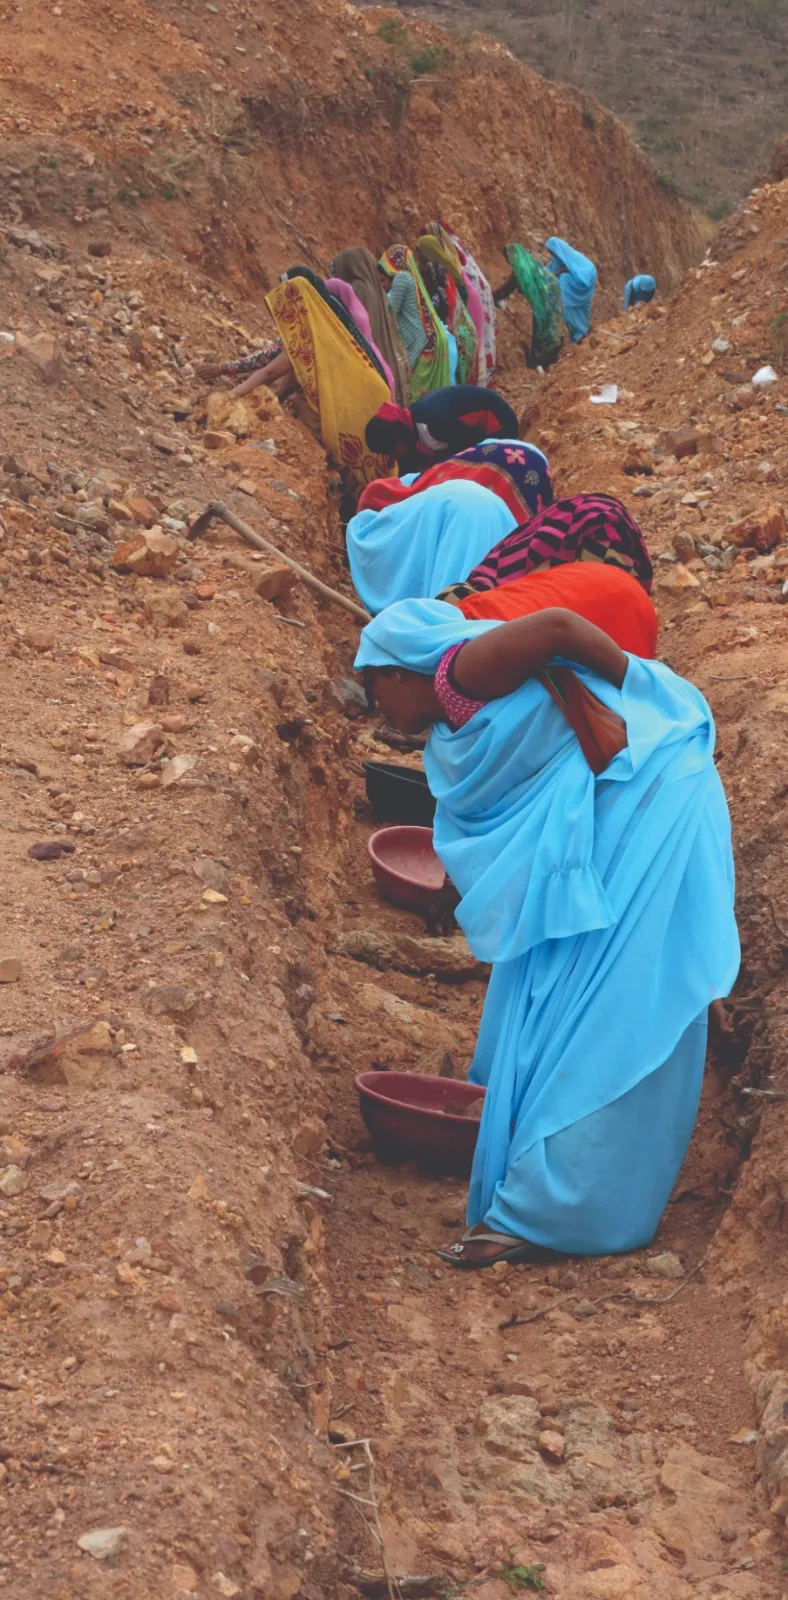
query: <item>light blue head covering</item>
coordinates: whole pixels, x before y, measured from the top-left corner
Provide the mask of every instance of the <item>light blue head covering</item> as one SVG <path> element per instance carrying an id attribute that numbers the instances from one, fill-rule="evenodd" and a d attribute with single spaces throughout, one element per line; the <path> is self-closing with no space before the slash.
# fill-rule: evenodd
<path id="1" fill-rule="evenodd" d="M 396 667 L 433 676 L 442 658 L 452 647 L 501 625 L 500 620 L 467 620 L 457 607 L 436 599 L 408 599 L 389 605 L 363 629 L 354 666 L 358 671 L 366 667 Z"/>
<path id="2" fill-rule="evenodd" d="M 564 317 L 572 342 L 580 342 L 590 331 L 591 306 L 597 282 L 597 270 L 592 262 L 562 239 L 553 236 L 545 242 L 550 256 L 548 268 L 556 274 L 562 266 L 566 269 L 559 278 L 564 308 Z"/>
<path id="3" fill-rule="evenodd" d="M 374 614 L 398 600 L 433 596 L 454 582 L 462 582 L 492 548 L 516 528 L 517 520 L 499 495 L 473 482 L 457 479 L 434 485 L 419 494 L 378 511 L 369 509 L 358 512 L 348 523 L 346 535 L 348 557 L 353 584 L 365 608 Z"/>
<path id="4" fill-rule="evenodd" d="M 624 294 L 624 309 L 628 310 L 632 305 L 650 301 L 653 297 L 657 288 L 656 280 L 648 274 L 641 274 L 635 276 L 626 283 Z"/>

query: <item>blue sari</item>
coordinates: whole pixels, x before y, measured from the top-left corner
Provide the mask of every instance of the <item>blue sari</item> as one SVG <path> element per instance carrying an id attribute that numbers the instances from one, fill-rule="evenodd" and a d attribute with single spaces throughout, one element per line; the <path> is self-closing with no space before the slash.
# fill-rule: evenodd
<path id="1" fill-rule="evenodd" d="M 469 481 L 454 480 L 436 485 L 380 511 L 362 510 L 349 520 L 346 532 L 348 558 L 353 583 L 364 606 L 374 615 L 394 601 L 430 596 L 452 583 L 461 581 L 495 544 L 514 529 L 518 522 L 498 494 Z"/>
<path id="2" fill-rule="evenodd" d="M 597 272 L 593 262 L 562 239 L 551 237 L 545 242 L 549 254 L 548 269 L 557 275 L 562 296 L 565 322 L 573 342 L 580 342 L 589 334 L 591 322 L 591 308 L 597 281 Z"/>
<path id="3" fill-rule="evenodd" d="M 651 275 L 641 274 L 630 279 L 625 286 L 624 297 L 624 309 L 629 310 L 632 306 L 642 303 L 649 303 L 654 297 L 657 287 L 656 281 Z"/>
<path id="4" fill-rule="evenodd" d="M 573 732 L 543 686 L 533 679 L 508 697 L 491 701 L 455 733 L 443 722 L 432 727 L 425 755 L 426 774 L 436 802 L 434 846 L 462 898 L 456 914 L 475 956 L 494 965 L 470 1076 L 487 1090 L 470 1187 L 467 1219 L 559 1251 L 602 1254 L 638 1248 L 651 1240 L 679 1172 L 694 1125 L 703 1073 L 708 1005 L 732 988 L 739 964 L 729 817 L 713 758 L 714 722 L 700 692 L 659 663 L 631 657 L 621 690 L 577 666 L 578 675 L 626 724 L 629 744 L 595 780 Z M 393 605 L 363 631 L 356 665 L 396 665 L 431 676 L 447 649 L 500 623 L 472 623 L 439 601 Z"/>

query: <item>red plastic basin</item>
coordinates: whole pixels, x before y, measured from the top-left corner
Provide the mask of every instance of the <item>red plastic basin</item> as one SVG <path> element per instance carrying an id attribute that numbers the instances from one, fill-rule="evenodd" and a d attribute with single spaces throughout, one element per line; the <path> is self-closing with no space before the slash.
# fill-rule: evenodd
<path id="1" fill-rule="evenodd" d="M 357 1076 L 355 1080 L 364 1122 L 378 1151 L 390 1160 L 413 1160 L 431 1169 L 466 1178 L 470 1173 L 480 1123 L 476 1119 L 445 1112 L 446 1103 L 468 1103 L 483 1099 L 485 1091 L 478 1086 L 441 1077 L 406 1073 L 370 1071 Z"/>
<path id="2" fill-rule="evenodd" d="M 416 910 L 431 909 L 445 883 L 445 871 L 433 848 L 433 830 L 429 828 L 403 825 L 378 830 L 369 838 L 368 847 L 374 877 L 383 895 L 397 905 Z"/>

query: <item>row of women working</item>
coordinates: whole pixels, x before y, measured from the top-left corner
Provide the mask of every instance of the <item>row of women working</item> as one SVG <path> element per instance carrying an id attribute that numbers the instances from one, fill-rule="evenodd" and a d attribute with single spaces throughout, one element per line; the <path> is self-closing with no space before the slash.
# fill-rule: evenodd
<path id="1" fill-rule="evenodd" d="M 729 817 L 714 759 L 714 720 L 700 692 L 655 659 L 657 625 L 649 592 L 652 570 L 641 529 L 618 500 L 585 494 L 555 503 L 547 458 L 521 440 L 487 439 L 414 478 L 371 483 L 348 530 L 348 553 L 355 586 L 374 618 L 363 630 L 356 660 L 371 700 L 404 735 L 428 732 L 423 765 L 436 805 L 433 845 L 461 898 L 456 915 L 477 958 L 493 966 L 469 1079 L 486 1090 L 471 1179 L 466 1231 L 438 1252 L 446 1263 L 466 1270 L 560 1253 L 606 1254 L 645 1246 L 656 1231 L 689 1145 L 699 1103 L 710 1019 L 719 1019 L 739 965 Z"/>
<path id="2" fill-rule="evenodd" d="M 496 357 L 495 298 L 487 279 L 458 234 L 437 219 L 419 236 L 415 248 L 395 244 L 377 261 L 363 246 L 339 253 L 325 281 L 303 265 L 291 268 L 266 299 L 280 336 L 246 358 L 226 363 L 207 363 L 197 368 L 200 377 L 228 376 L 238 381 L 236 395 L 243 396 L 264 383 L 280 397 L 295 392 L 302 417 L 324 444 L 350 495 L 387 470 L 387 462 L 368 448 L 365 438 L 366 423 L 386 402 L 405 407 L 452 386 L 486 389 L 494 376 Z M 506 248 L 518 284 L 528 296 L 535 320 L 529 361 L 546 366 L 560 351 L 565 326 L 575 340 L 587 333 L 596 275 L 594 265 L 560 239 L 548 240 L 550 268 L 543 267 L 519 245 Z"/>

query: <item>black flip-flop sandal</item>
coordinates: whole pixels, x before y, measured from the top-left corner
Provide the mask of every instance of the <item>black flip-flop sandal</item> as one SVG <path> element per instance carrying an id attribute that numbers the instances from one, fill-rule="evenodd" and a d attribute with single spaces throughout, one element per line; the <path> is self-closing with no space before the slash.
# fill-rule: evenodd
<path id="1" fill-rule="evenodd" d="M 479 1270 L 493 1266 L 500 1262 L 514 1264 L 536 1258 L 538 1248 L 528 1241 L 514 1241 L 513 1236 L 489 1231 L 475 1232 L 467 1228 L 460 1240 L 444 1249 L 437 1250 L 436 1254 L 441 1261 L 460 1270 Z M 501 1244 L 501 1248 L 495 1255 L 491 1255 L 481 1260 L 477 1259 L 464 1258 L 465 1246 L 475 1243 Z"/>

